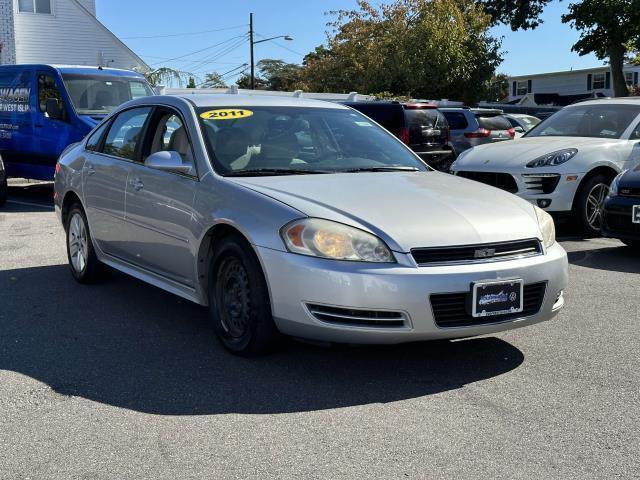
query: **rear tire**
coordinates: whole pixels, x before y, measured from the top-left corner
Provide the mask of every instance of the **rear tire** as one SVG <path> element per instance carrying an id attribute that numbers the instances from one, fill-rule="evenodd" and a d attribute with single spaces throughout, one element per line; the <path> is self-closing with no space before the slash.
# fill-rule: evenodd
<path id="1" fill-rule="evenodd" d="M 232 353 L 242 356 L 254 356 L 272 351 L 281 343 L 282 337 L 273 320 L 266 281 L 258 260 L 250 245 L 240 235 L 231 235 L 220 240 L 214 248 L 210 259 L 208 296 L 211 321 L 218 337 L 223 346 Z"/>
<path id="2" fill-rule="evenodd" d="M 587 180 L 580 188 L 575 199 L 573 213 L 579 229 L 584 233 L 590 236 L 601 236 L 602 214 L 604 206 L 604 202 L 607 196 L 612 179 L 604 175 L 597 175 Z"/>
<path id="3" fill-rule="evenodd" d="M 65 227 L 68 262 L 72 275 L 79 283 L 86 284 L 97 283 L 106 279 L 111 274 L 111 269 L 99 261 L 96 256 L 92 242 L 88 224 L 84 210 L 79 204 L 74 204 L 68 212 Z"/>
<path id="4" fill-rule="evenodd" d="M 0 183 L 0 207 L 4 206 L 7 200 L 8 196 L 8 186 L 6 178 L 1 182 Z"/>

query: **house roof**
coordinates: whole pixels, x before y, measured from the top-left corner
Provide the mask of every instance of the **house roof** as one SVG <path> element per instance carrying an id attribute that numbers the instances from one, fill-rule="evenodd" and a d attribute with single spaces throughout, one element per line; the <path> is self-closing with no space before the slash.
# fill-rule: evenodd
<path id="1" fill-rule="evenodd" d="M 77 0 L 69 0 L 74 4 L 83 12 L 100 28 L 104 31 L 110 36 L 119 44 L 130 53 L 143 68 L 147 70 L 151 70 L 151 67 L 123 42 L 101 22 L 83 5 Z"/>

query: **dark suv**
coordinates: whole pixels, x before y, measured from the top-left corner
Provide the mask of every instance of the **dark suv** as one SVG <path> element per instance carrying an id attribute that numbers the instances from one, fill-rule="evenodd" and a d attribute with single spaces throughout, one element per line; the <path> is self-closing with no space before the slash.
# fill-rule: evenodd
<path id="1" fill-rule="evenodd" d="M 378 123 L 396 136 L 406 144 L 429 165 L 438 170 L 448 171 L 453 159 L 453 151 L 449 141 L 449 127 L 446 119 L 434 104 L 418 103 L 403 104 L 393 101 L 348 101 L 341 103 L 357 110 Z"/>

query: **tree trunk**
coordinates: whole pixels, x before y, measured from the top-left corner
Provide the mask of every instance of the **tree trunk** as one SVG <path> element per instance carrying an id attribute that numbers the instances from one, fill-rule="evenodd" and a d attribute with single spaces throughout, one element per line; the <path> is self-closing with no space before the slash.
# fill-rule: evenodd
<path id="1" fill-rule="evenodd" d="M 612 45 L 608 48 L 612 81 L 612 85 L 615 97 L 625 97 L 629 95 L 629 92 L 625 80 L 623 66 L 624 68 L 624 58 L 626 51 L 625 47 L 622 45 Z"/>

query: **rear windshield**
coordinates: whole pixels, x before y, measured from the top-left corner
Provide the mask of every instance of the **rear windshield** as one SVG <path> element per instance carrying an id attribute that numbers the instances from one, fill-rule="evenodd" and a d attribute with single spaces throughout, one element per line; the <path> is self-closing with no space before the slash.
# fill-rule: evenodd
<path id="1" fill-rule="evenodd" d="M 406 109 L 405 112 L 409 128 L 410 127 L 419 126 L 433 128 L 443 128 L 448 127 L 447 121 L 441 112 L 436 109 Z"/>
<path id="2" fill-rule="evenodd" d="M 370 121 L 360 113 L 347 109 L 329 108 L 273 107 L 227 107 L 223 109 L 212 107 L 198 109 L 198 115 L 216 171 L 224 175 L 239 176 L 251 176 L 281 174 L 332 173 L 368 169 L 403 169 L 424 171 L 429 170 L 412 152 L 393 136 Z"/>
<path id="3" fill-rule="evenodd" d="M 456 130 L 465 130 L 468 126 L 468 122 L 464 113 L 460 112 L 449 112 L 445 111 L 443 113 L 451 129 Z"/>
<path id="4" fill-rule="evenodd" d="M 359 111 L 375 121 L 388 130 L 397 135 L 401 128 L 405 127 L 404 116 L 404 109 L 401 104 L 391 103 L 357 102 L 349 103 L 345 102 L 344 104 Z"/>
<path id="5" fill-rule="evenodd" d="M 538 125 L 528 133 L 527 137 L 550 136 L 571 136 L 619 139 L 631 123 L 640 113 L 640 106 L 628 105 L 602 104 L 604 105 L 586 105 L 569 107 L 559 111 Z"/>
<path id="6" fill-rule="evenodd" d="M 508 130 L 512 127 L 508 120 L 500 115 L 485 116 L 476 114 L 477 119 L 480 127 L 489 130 Z"/>

